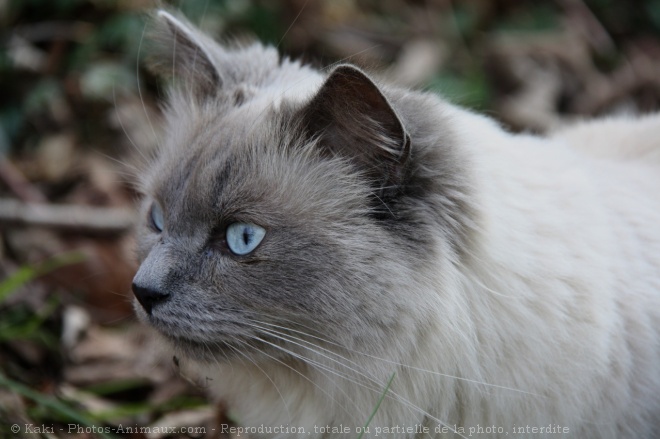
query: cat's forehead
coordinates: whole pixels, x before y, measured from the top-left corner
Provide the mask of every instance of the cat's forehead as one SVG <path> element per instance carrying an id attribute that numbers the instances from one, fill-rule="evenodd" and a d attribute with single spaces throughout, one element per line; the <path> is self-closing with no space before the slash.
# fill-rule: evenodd
<path id="1" fill-rule="evenodd" d="M 216 120 L 209 111 L 201 118 L 179 126 L 177 130 L 171 132 L 158 163 L 153 169 L 148 191 L 169 211 L 187 223 L 213 223 L 219 216 L 234 215 L 255 215 L 251 219 L 258 222 L 260 215 L 286 215 L 291 212 L 301 215 L 315 209 L 316 214 L 322 216 L 326 210 L 330 213 L 335 207 L 324 208 L 331 196 L 347 199 L 347 188 L 337 184 L 335 177 L 347 170 L 346 165 L 337 161 L 321 160 L 308 145 L 309 140 L 295 135 L 292 127 L 291 112 L 269 106 L 236 108 L 227 113 L 218 112 Z M 345 181 L 347 187 L 351 182 Z"/>
<path id="2" fill-rule="evenodd" d="M 232 177 L 242 168 L 243 174 L 247 169 L 245 161 L 257 159 L 258 150 L 279 144 L 278 136 L 281 130 L 274 128 L 278 124 L 272 110 L 262 107 L 259 111 L 233 110 L 229 112 L 212 109 L 207 109 L 187 118 L 182 118 L 173 123 L 174 127 L 169 130 L 170 134 L 162 148 L 158 162 L 148 183 L 149 191 L 164 200 L 182 196 L 187 193 L 198 198 L 216 196 L 220 190 L 230 185 Z"/>
<path id="3" fill-rule="evenodd" d="M 209 174 L 219 173 L 231 156 L 237 163 L 250 159 L 278 163 L 277 146 L 290 141 L 296 121 L 294 114 L 296 109 L 304 105 L 317 90 L 321 81 L 321 76 L 293 64 L 286 68 L 282 67 L 273 73 L 268 84 L 241 84 L 228 88 L 218 95 L 217 99 L 208 100 L 201 104 L 192 100 L 183 91 L 174 92 L 170 97 L 168 110 L 166 114 L 166 132 L 154 171 L 146 180 L 149 192 L 176 190 L 193 176 L 198 180 L 209 181 Z M 296 80 L 285 85 L 283 81 Z"/>

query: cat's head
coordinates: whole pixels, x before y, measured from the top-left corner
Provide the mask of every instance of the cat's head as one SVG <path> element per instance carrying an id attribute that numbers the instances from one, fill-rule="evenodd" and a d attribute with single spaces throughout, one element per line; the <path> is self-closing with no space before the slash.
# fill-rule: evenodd
<path id="1" fill-rule="evenodd" d="M 405 103 L 405 92 L 391 91 L 389 99 L 367 75 L 354 66 L 340 65 L 326 74 L 278 56 L 275 50 L 258 45 L 231 49 L 222 47 L 183 20 L 163 10 L 155 15 L 156 66 L 172 78 L 166 115 L 166 129 L 157 155 L 144 170 L 141 179 L 143 198 L 138 236 L 138 256 L 141 266 L 133 281 L 137 314 L 189 356 L 212 361 L 239 355 L 239 351 L 275 356 L 288 355 L 298 350 L 301 338 L 313 336 L 316 344 L 376 350 L 421 322 L 428 303 L 418 275 L 443 257 L 449 264 L 459 237 L 464 195 L 456 161 L 448 151 L 423 145 L 427 142 L 449 142 L 448 131 L 415 122 L 426 117 L 425 98 L 419 96 L 419 107 Z"/>

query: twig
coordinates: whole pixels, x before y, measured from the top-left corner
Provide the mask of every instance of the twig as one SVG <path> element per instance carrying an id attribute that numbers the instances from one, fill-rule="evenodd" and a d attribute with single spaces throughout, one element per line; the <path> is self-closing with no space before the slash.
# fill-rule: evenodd
<path id="1" fill-rule="evenodd" d="M 13 193 L 23 201 L 28 202 L 45 202 L 46 200 L 45 196 L 33 185 L 25 177 L 9 160 L 0 158 L 0 180 L 4 181 L 5 183 Z"/>
<path id="2" fill-rule="evenodd" d="M 127 232 L 135 222 L 135 214 L 128 208 L 105 208 L 75 205 L 62 205 L 27 203 L 5 198 L 0 198 L 0 224 L 14 224 L 36 226 L 86 233 L 105 234 Z"/>
<path id="3" fill-rule="evenodd" d="M 606 29 L 583 0 L 558 0 L 558 2 L 566 11 L 570 19 L 574 19 L 575 28 L 585 39 L 591 46 L 595 50 L 600 54 L 604 54 L 615 50 L 615 44 L 612 38 Z"/>
<path id="4" fill-rule="evenodd" d="M 45 21 L 43 22 L 27 25 L 17 26 L 12 29 L 14 33 L 33 43 L 46 42 L 61 40 L 65 40 L 77 42 L 84 42 L 94 30 L 94 26 L 90 23 L 79 21 Z"/>

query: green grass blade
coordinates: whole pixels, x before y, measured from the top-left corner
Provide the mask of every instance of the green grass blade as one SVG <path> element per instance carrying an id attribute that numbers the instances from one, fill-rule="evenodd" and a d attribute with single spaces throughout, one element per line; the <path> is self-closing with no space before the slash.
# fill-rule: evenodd
<path id="1" fill-rule="evenodd" d="M 70 252 L 47 260 L 39 264 L 32 266 L 25 266 L 20 268 L 14 273 L 6 279 L 0 282 L 0 304 L 13 293 L 26 284 L 34 279 L 64 266 L 75 264 L 84 261 L 85 255 L 79 252 Z"/>
<path id="2" fill-rule="evenodd" d="M 0 304 L 15 291 L 32 280 L 37 276 L 37 271 L 34 267 L 26 266 L 20 268 L 10 276 L 0 283 Z"/>
<path id="3" fill-rule="evenodd" d="M 4 387 L 25 397 L 32 400 L 42 406 L 68 418 L 77 423 L 89 427 L 93 427 L 96 425 L 93 422 L 66 404 L 58 400 L 42 394 L 22 384 L 8 378 L 2 373 L 0 373 L 0 387 Z M 116 436 L 100 432 L 97 434 L 106 439 L 117 439 Z"/>
<path id="4" fill-rule="evenodd" d="M 385 388 L 380 396 L 374 409 L 367 420 L 364 426 L 357 439 L 361 439 L 374 417 L 376 413 L 381 405 L 386 395 L 389 390 L 395 376 L 395 373 L 393 373 L 390 378 Z"/>

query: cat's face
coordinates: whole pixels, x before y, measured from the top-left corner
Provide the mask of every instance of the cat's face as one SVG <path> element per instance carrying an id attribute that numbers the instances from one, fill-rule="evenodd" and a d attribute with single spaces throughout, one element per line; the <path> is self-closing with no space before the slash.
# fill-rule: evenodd
<path id="1" fill-rule="evenodd" d="M 311 153 L 301 155 L 294 150 L 302 146 L 282 137 L 275 120 L 265 136 L 250 138 L 232 135 L 231 128 L 222 123 L 222 115 L 218 115 L 219 125 L 202 132 L 191 128 L 171 149 L 186 149 L 186 154 L 166 153 L 153 165 L 142 212 L 139 253 L 142 264 L 134 282 L 135 288 L 144 287 L 167 297 L 144 298 L 151 293 L 135 293 L 143 304 L 137 310 L 141 317 L 186 350 L 193 346 L 225 353 L 227 343 L 237 348 L 243 343 L 252 344 L 260 338 L 272 342 L 259 328 L 277 330 L 270 325 L 289 326 L 292 322 L 315 327 L 322 321 L 326 331 L 341 331 L 341 327 L 359 325 L 349 310 L 372 306 L 358 303 L 364 299 L 346 293 L 356 289 L 368 274 L 360 273 L 359 264 L 373 265 L 372 256 L 363 252 L 385 239 L 381 231 L 369 224 L 365 203 L 367 195 L 342 161 L 323 160 Z"/>
<path id="2" fill-rule="evenodd" d="M 354 67 L 340 66 L 324 81 L 319 73 L 285 60 L 280 62 L 273 50 L 257 46 L 233 51 L 225 50 L 176 17 L 162 12 L 157 18 L 162 45 L 169 51 L 176 42 L 176 65 L 182 65 L 180 82 L 170 95 L 166 133 L 157 157 L 145 169 L 141 184 L 144 195 L 138 237 L 138 255 L 141 265 L 133 283 L 137 314 L 187 355 L 204 360 L 230 358 L 251 347 L 270 357 L 295 352 L 297 343 L 287 343 L 304 333 L 318 338 L 315 343 L 369 349 L 395 335 L 401 325 L 411 325 L 424 302 L 407 291 L 412 274 L 432 256 L 438 234 L 431 231 L 432 225 L 416 214 L 425 195 L 424 178 L 417 175 L 410 157 L 411 140 L 399 117 L 372 81 Z M 294 88 L 305 81 L 310 85 L 304 94 Z"/>

